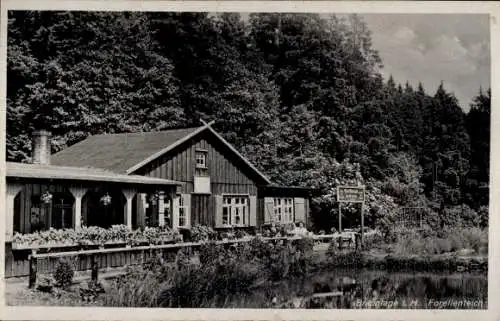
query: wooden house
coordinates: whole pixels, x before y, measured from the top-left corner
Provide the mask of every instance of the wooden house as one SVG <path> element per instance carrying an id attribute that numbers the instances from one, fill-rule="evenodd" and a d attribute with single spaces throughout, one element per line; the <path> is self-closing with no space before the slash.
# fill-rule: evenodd
<path id="1" fill-rule="evenodd" d="M 50 156 L 50 133 L 45 131 L 37 132 L 33 141 L 33 164 L 7 163 L 7 234 L 11 236 L 14 231 L 25 233 L 33 232 L 33 216 L 43 216 L 36 221 L 46 228 L 78 227 L 83 224 L 106 227 L 115 224 L 125 224 L 133 228 L 150 225 L 161 226 L 167 225 L 175 228 L 205 225 L 217 228 L 256 228 L 264 224 L 274 222 L 279 223 L 308 222 L 309 192 L 307 188 L 276 186 L 207 123 L 199 127 L 139 133 L 106 134 L 93 136 Z M 52 196 L 49 200 L 47 192 Z"/>

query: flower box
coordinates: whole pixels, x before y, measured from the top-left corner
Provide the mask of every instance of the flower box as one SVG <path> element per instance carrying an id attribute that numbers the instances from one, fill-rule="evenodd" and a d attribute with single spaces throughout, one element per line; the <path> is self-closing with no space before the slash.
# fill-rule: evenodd
<path id="1" fill-rule="evenodd" d="M 136 246 L 154 244 L 154 245 L 175 243 L 183 241 L 182 236 L 167 227 L 155 228 L 148 227 L 144 229 L 132 231 L 127 227 L 123 225 L 115 225 L 108 229 L 92 226 L 88 227 L 84 226 L 77 229 L 51 229 L 29 234 L 14 234 L 12 241 L 12 249 L 17 250 L 43 248 L 70 247 L 86 247 L 93 246 L 108 247 L 127 246 L 125 245 Z"/>
<path id="2" fill-rule="evenodd" d="M 21 243 L 13 242 L 12 245 L 12 250 L 22 250 L 41 249 L 60 248 L 71 247 L 75 247 L 80 245 L 76 243 L 47 242 L 49 243 L 42 244 L 38 243 Z"/>

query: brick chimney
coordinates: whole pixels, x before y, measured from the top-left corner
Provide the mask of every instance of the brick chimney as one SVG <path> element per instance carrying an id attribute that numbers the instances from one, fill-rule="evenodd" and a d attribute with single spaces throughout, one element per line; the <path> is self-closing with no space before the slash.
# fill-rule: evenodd
<path id="1" fill-rule="evenodd" d="M 50 142 L 51 134 L 49 131 L 43 130 L 38 130 L 33 133 L 32 140 L 32 163 L 35 164 L 50 165 L 51 149 L 51 140 Z"/>

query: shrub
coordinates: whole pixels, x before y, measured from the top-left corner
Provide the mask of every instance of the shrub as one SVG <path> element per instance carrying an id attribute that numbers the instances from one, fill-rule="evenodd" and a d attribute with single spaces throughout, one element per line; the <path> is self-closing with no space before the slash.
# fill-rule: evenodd
<path id="1" fill-rule="evenodd" d="M 290 262 L 291 258 L 288 249 L 281 245 L 277 244 L 272 246 L 270 250 L 270 256 L 262 259 L 263 264 L 266 271 L 272 280 L 280 280 L 287 277 L 290 269 Z"/>
<path id="2" fill-rule="evenodd" d="M 56 267 L 56 270 L 54 274 L 54 278 L 56 281 L 57 286 L 63 287 L 63 288 L 67 287 L 72 284 L 73 280 L 74 272 L 73 268 L 69 261 L 66 259 L 60 259 Z"/>
<path id="3" fill-rule="evenodd" d="M 214 240 L 216 239 L 217 233 L 211 227 L 199 225 L 194 225 L 190 230 L 191 241 L 196 242 Z"/>
<path id="4" fill-rule="evenodd" d="M 481 206 L 478 210 L 477 214 L 478 214 L 479 227 L 484 228 L 488 227 L 489 217 L 489 210 L 488 206 Z"/>
<path id="5" fill-rule="evenodd" d="M 332 251 L 328 252 L 328 264 L 333 267 L 339 267 L 360 268 L 363 266 L 363 255 L 359 252 L 335 252 L 332 245 Z"/>
<path id="6" fill-rule="evenodd" d="M 256 240 L 253 244 L 257 246 L 254 251 L 256 259 L 259 259 L 262 264 L 263 271 L 273 280 L 279 280 L 290 277 L 298 277 L 303 276 L 308 273 L 313 262 L 313 247 L 314 243 L 312 239 L 304 238 L 297 241 L 294 245 L 277 243 L 278 244 L 265 243 L 263 244 Z"/>
<path id="7" fill-rule="evenodd" d="M 256 259 L 261 259 L 269 257 L 271 253 L 272 247 L 272 246 L 269 242 L 265 242 L 262 238 L 258 237 L 255 237 L 247 243 L 252 256 L 258 258 Z"/>
<path id="8" fill-rule="evenodd" d="M 199 259 L 201 264 L 203 265 L 207 265 L 214 264 L 222 258 L 224 254 L 224 250 L 223 246 L 217 244 L 213 241 L 209 242 L 208 242 L 201 245 L 199 251 Z"/>
<path id="9" fill-rule="evenodd" d="M 466 228 L 444 229 L 437 231 L 426 228 L 422 230 L 395 230 L 392 235 L 392 243 L 385 248 L 392 249 L 395 255 L 426 255 L 439 254 L 458 251 L 464 249 L 471 249 L 481 254 L 487 253 L 488 241 L 487 231 L 481 228 Z"/>
<path id="10" fill-rule="evenodd" d="M 87 282 L 88 289 L 93 293 L 96 295 L 103 293 L 105 293 L 104 287 L 103 287 L 102 283 L 101 283 L 97 281 L 91 280 Z"/>
<path id="11" fill-rule="evenodd" d="M 235 236 L 238 240 L 239 239 L 243 238 L 248 235 L 244 230 L 238 229 L 237 231 L 236 229 Z"/>
<path id="12" fill-rule="evenodd" d="M 487 254 L 488 250 L 488 234 L 486 229 L 474 228 L 465 229 L 459 232 L 463 236 L 463 241 L 467 247 L 463 247 L 466 248 L 472 249 L 478 253 Z"/>
<path id="13" fill-rule="evenodd" d="M 140 268 L 129 269 L 127 274 L 114 280 L 112 285 L 103 297 L 103 302 L 105 306 L 120 307 L 158 307 L 158 294 L 160 293 L 162 286 L 162 279 L 158 277 L 158 273 Z"/>
<path id="14" fill-rule="evenodd" d="M 308 256 L 312 255 L 314 245 L 314 241 L 312 238 L 304 237 L 296 241 L 295 245 L 297 250 L 300 251 L 305 254 L 310 255 Z"/>
<path id="15" fill-rule="evenodd" d="M 259 276 L 261 272 L 258 262 L 247 261 L 243 260 L 233 251 L 226 251 L 224 254 L 219 256 L 215 259 L 200 266 L 194 266 L 192 265 L 179 269 L 172 270 L 168 272 L 166 285 L 161 291 L 158 298 L 158 305 L 164 307 L 196 307 L 211 306 L 217 301 L 219 305 L 229 297 L 243 293 L 249 293 L 249 288 Z M 217 252 L 222 249 L 218 249 L 210 253 Z"/>
<path id="16" fill-rule="evenodd" d="M 295 247 L 290 248 L 292 256 L 290 271 L 291 275 L 296 277 L 305 276 L 309 272 L 310 268 L 313 263 L 313 254 L 314 240 L 310 238 L 302 238 L 296 243 Z"/>
<path id="17" fill-rule="evenodd" d="M 248 288 L 253 284 L 260 272 L 259 266 L 256 262 L 244 261 L 242 262 L 238 260 L 238 257 L 227 256 L 225 260 L 214 269 L 208 269 L 208 275 L 212 277 L 213 283 L 211 283 L 209 287 L 211 290 L 212 294 L 225 296 L 244 292 L 248 292 Z"/>
<path id="18" fill-rule="evenodd" d="M 185 249 L 184 249 L 177 252 L 176 258 L 175 260 L 177 268 L 181 269 L 189 265 L 190 264 L 190 260 L 189 255 L 188 256 Z"/>
<path id="19" fill-rule="evenodd" d="M 87 282 L 87 287 L 85 288 L 81 288 L 80 287 L 79 292 L 81 299 L 85 302 L 93 302 L 100 294 L 105 293 L 105 291 L 103 285 L 99 282 L 91 280 Z"/>
<path id="20" fill-rule="evenodd" d="M 47 277 L 41 277 L 38 282 L 37 285 L 37 290 L 44 292 L 49 292 L 49 293 L 53 291 L 54 283 L 55 283 L 53 278 Z"/>
<path id="21" fill-rule="evenodd" d="M 363 250 L 368 250 L 378 248 L 383 248 L 385 244 L 386 244 L 385 239 L 381 232 L 377 231 L 376 232 L 364 235 L 363 246 Z M 337 245 L 338 247 L 338 242 Z"/>
<path id="22" fill-rule="evenodd" d="M 451 240 L 447 239 L 438 238 L 435 240 L 436 244 L 436 250 L 437 254 L 439 254 L 451 252 L 452 248 Z"/>
<path id="23" fill-rule="evenodd" d="M 329 245 L 327 250 L 326 255 L 328 258 L 334 257 L 339 250 L 338 249 L 338 243 L 337 239 L 331 239 L 329 243 Z"/>

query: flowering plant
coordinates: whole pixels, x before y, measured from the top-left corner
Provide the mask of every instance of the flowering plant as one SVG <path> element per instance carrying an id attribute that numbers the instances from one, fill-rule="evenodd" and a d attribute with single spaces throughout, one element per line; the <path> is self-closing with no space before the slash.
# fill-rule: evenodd
<path id="1" fill-rule="evenodd" d="M 190 229 L 191 231 L 191 235 L 192 241 L 196 242 L 203 241 L 207 241 L 216 239 L 216 237 L 217 233 L 210 227 L 209 226 L 195 225 Z"/>
<path id="2" fill-rule="evenodd" d="M 105 193 L 107 194 L 102 197 L 101 196 L 100 202 L 105 206 L 107 206 L 111 204 L 111 196 L 107 193 Z"/>
<path id="3" fill-rule="evenodd" d="M 43 203 L 48 204 L 52 201 L 53 196 L 52 195 L 49 191 L 45 191 L 41 196 L 40 198 Z"/>
<path id="4" fill-rule="evenodd" d="M 95 226 L 81 227 L 77 229 L 50 229 L 27 234 L 15 233 L 12 241 L 16 248 L 61 245 L 66 245 L 70 246 L 83 245 L 103 245 L 111 243 L 125 243 L 129 245 L 139 245 L 143 243 L 156 244 L 154 245 L 170 242 L 181 241 L 182 237 L 178 231 L 166 226 L 162 227 L 146 227 L 144 230 L 138 229 L 134 231 L 124 225 L 114 225 L 108 229 Z"/>
<path id="5" fill-rule="evenodd" d="M 132 232 L 127 226 L 123 225 L 112 225 L 110 229 L 107 229 L 108 234 L 109 232 L 109 237 L 111 241 L 118 242 L 123 242 L 130 238 L 131 236 L 131 232 Z"/>

